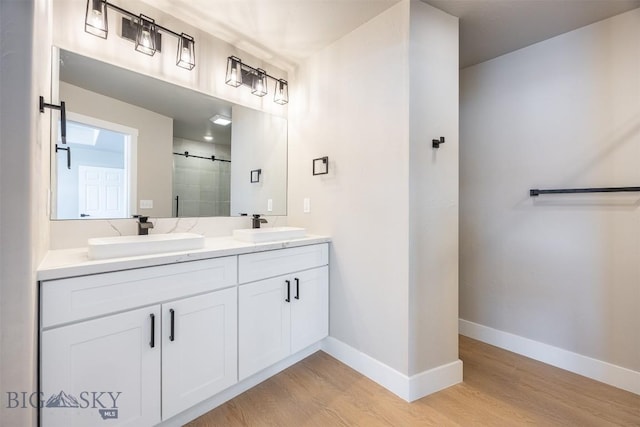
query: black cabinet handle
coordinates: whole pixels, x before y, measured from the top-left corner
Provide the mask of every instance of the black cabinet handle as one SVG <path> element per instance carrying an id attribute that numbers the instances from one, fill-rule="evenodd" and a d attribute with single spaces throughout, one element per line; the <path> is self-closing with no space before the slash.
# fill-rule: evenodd
<path id="1" fill-rule="evenodd" d="M 175 339 L 175 333 L 174 335 L 175 329 L 175 311 L 172 309 L 170 309 L 170 335 L 169 337 L 170 341 L 174 341 Z"/>
<path id="2" fill-rule="evenodd" d="M 299 300 L 300 299 L 299 296 L 300 296 L 299 291 L 299 279 L 297 278 L 295 278 L 296 288 L 296 296 L 294 298 Z"/>
<path id="3" fill-rule="evenodd" d="M 286 280 L 287 288 L 287 299 L 286 297 L 285 302 L 290 302 L 290 281 L 288 280 Z"/>
<path id="4" fill-rule="evenodd" d="M 151 324 L 151 330 L 150 347 L 153 348 L 155 347 L 155 316 L 152 312 L 152 314 L 150 314 Z"/>

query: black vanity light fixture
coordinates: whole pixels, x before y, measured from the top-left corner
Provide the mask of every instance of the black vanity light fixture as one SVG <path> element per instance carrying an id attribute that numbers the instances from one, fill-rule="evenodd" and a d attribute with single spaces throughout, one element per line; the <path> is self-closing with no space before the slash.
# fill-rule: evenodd
<path id="1" fill-rule="evenodd" d="M 106 2 L 99 0 L 88 0 L 85 17 L 85 31 L 98 37 L 106 39 L 108 34 L 108 26 Z"/>
<path id="2" fill-rule="evenodd" d="M 255 68 L 243 63 L 241 59 L 231 55 L 227 60 L 225 83 L 230 86 L 237 87 L 244 85 L 250 87 L 253 94 L 260 97 L 267 95 L 267 79 L 272 79 L 275 83 L 274 92 L 274 102 L 283 105 L 288 103 L 288 82 L 283 79 L 278 79 L 270 75 L 264 70 L 260 68 Z"/>
<path id="3" fill-rule="evenodd" d="M 140 14 L 138 22 L 135 40 L 135 50 L 153 57 L 156 52 L 156 39 L 157 30 L 155 20 L 144 15 Z"/>
<path id="4" fill-rule="evenodd" d="M 108 8 L 112 9 L 123 15 L 122 37 L 135 41 L 135 50 L 151 56 L 160 51 L 161 39 L 160 33 L 169 34 L 178 39 L 176 66 L 190 70 L 195 67 L 195 42 L 194 38 L 184 33 L 177 33 L 156 23 L 154 19 L 142 14 L 137 15 L 105 0 L 87 0 L 87 5 L 85 19 L 85 32 L 106 39 L 108 34 L 108 21 L 107 12 Z"/>

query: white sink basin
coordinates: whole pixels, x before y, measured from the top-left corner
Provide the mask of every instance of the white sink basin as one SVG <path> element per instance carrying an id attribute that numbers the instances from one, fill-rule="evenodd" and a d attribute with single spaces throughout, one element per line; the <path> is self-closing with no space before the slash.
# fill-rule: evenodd
<path id="1" fill-rule="evenodd" d="M 295 227 L 266 227 L 268 228 L 248 229 L 241 229 L 233 230 L 233 237 L 238 240 L 246 242 L 255 243 L 288 240 L 305 237 L 307 231 L 303 228 Z"/>
<path id="2" fill-rule="evenodd" d="M 205 241 L 204 236 L 193 233 L 172 233 L 168 234 L 159 234 L 145 235 L 123 236 L 100 238 L 94 238 L 88 239 L 88 255 L 90 259 L 102 259 L 152 254 L 199 249 L 203 248 Z"/>

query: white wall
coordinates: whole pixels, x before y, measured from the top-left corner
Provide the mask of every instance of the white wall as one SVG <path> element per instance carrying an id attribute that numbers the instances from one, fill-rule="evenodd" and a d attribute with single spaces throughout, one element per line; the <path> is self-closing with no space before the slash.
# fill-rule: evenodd
<path id="1" fill-rule="evenodd" d="M 610 195 L 575 195 L 528 197 L 529 188 L 639 186 L 640 180 L 640 8 L 466 69 L 461 72 L 461 147 L 460 318 L 626 368 L 640 372 L 640 200 L 638 193 Z"/>
<path id="2" fill-rule="evenodd" d="M 1 1 L 0 6 L 0 118 L 0 243 L 0 368 L 0 389 L 4 399 L 8 391 L 29 392 L 36 391 L 36 293 L 35 268 L 48 246 L 48 227 L 45 196 L 41 190 L 43 183 L 49 181 L 44 165 L 48 165 L 49 156 L 48 144 L 43 147 L 40 142 L 42 135 L 48 135 L 49 114 L 41 114 L 37 107 L 37 96 L 48 94 L 50 65 L 48 44 L 51 38 L 49 29 L 50 11 L 46 2 Z M 0 417 L 3 425 L 35 426 L 36 412 L 33 408 L 9 408 L 5 400 L 0 407 Z M 31 71 L 42 70 L 42 74 Z"/>
<path id="3" fill-rule="evenodd" d="M 409 354 L 410 374 L 414 374 L 458 360 L 458 80 L 458 19 L 420 1 L 414 0 L 410 6 L 410 147 L 410 195 L 409 220 L 411 229 L 409 242 L 410 288 L 409 322 L 410 326 Z M 446 142 L 437 149 L 432 148 L 432 140 L 444 136 Z"/>
<path id="4" fill-rule="evenodd" d="M 409 75 L 408 70 L 409 2 L 401 2 L 311 57 L 301 65 L 291 86 L 289 150 L 289 223 L 305 227 L 313 233 L 331 236 L 330 267 L 330 335 L 404 374 L 408 374 L 408 293 L 409 267 L 408 263 L 409 215 Z M 329 156 L 329 175 L 312 176 L 312 158 Z M 311 214 L 303 214 L 303 200 L 310 197 Z"/>
<path id="5" fill-rule="evenodd" d="M 137 145 L 137 203 L 133 208 L 136 213 L 156 217 L 170 217 L 172 212 L 173 128 L 173 119 L 156 113 L 64 82 L 60 82 L 60 98 L 65 101 L 67 111 L 118 124 L 138 130 Z M 138 200 L 153 200 L 153 208 L 140 210 Z"/>

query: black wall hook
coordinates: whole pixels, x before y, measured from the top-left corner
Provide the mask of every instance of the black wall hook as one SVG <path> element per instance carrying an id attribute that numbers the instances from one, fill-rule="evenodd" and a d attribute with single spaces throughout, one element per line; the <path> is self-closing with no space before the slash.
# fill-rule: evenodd
<path id="1" fill-rule="evenodd" d="M 444 144 L 445 142 L 445 137 L 440 137 L 440 139 L 433 139 L 432 142 L 432 147 L 435 148 L 439 148 L 441 144 Z"/>

